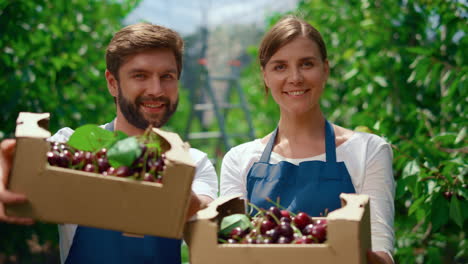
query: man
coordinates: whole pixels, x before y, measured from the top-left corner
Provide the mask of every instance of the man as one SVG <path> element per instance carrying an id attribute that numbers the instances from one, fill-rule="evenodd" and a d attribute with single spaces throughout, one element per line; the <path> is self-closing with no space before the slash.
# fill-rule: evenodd
<path id="1" fill-rule="evenodd" d="M 108 130 L 120 130 L 129 135 L 142 134 L 149 124 L 159 128 L 166 123 L 177 108 L 178 98 L 178 82 L 182 68 L 182 59 L 183 41 L 177 33 L 167 28 L 146 23 L 142 23 L 128 26 L 117 32 L 108 46 L 106 53 L 106 61 L 107 67 L 105 75 L 109 92 L 115 99 L 117 111 L 115 120 L 102 126 Z M 63 263 L 180 263 L 180 240 L 147 236 L 139 238 L 125 236 L 120 232 L 65 224 L 59 226 L 61 259 Z M 189 217 L 213 200 L 217 194 L 217 178 L 216 173 L 206 154 L 195 149 L 190 149 L 190 153 L 197 166 L 196 173 L 192 187 L 192 194 L 189 212 Z M 0 221 L 19 224 L 33 224 L 33 219 L 6 216 L 3 204 L 24 202 L 28 199 L 23 195 L 6 190 L 7 179 L 11 165 L 15 141 L 10 139 L 1 142 L 0 163 Z M 48 140 L 66 142 L 73 132 L 69 127 L 60 130 Z"/>

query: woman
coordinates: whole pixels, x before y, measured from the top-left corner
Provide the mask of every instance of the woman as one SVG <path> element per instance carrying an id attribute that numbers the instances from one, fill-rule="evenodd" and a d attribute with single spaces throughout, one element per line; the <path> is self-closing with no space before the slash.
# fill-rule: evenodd
<path id="1" fill-rule="evenodd" d="M 317 216 L 340 207 L 339 193 L 356 193 L 369 194 L 371 201 L 371 226 L 373 251 L 369 251 L 368 258 L 370 263 L 394 263 L 390 254 L 393 250 L 394 184 L 392 169 L 392 148 L 381 138 L 372 134 L 357 132 L 332 124 L 325 119 L 320 107 L 320 98 L 329 75 L 329 66 L 325 44 L 319 32 L 307 22 L 289 15 L 279 21 L 263 38 L 259 51 L 259 57 L 266 93 L 270 92 L 280 109 L 280 117 L 277 129 L 264 137 L 232 148 L 224 157 L 221 170 L 221 195 L 242 193 L 249 201 L 260 207 L 268 208 L 272 205 L 266 198 L 275 199 L 279 196 L 281 205 L 294 212 L 303 211 L 313 216 Z"/>

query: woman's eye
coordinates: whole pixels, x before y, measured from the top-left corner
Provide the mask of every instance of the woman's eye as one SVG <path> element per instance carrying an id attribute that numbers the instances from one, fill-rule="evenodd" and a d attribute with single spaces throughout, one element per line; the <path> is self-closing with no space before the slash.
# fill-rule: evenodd
<path id="1" fill-rule="evenodd" d="M 303 65 L 305 67 L 312 67 L 313 65 L 313 63 L 311 62 L 304 62 Z"/>
<path id="2" fill-rule="evenodd" d="M 278 71 L 283 70 L 287 67 L 284 65 L 276 65 L 274 68 L 274 70 Z"/>

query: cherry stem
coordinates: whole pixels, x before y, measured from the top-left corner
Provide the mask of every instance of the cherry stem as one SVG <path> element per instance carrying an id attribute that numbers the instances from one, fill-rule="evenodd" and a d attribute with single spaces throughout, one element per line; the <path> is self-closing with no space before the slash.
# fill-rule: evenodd
<path id="1" fill-rule="evenodd" d="M 257 217 L 260 213 L 263 217 L 264 213 L 259 207 L 258 207 L 252 203 L 248 202 L 247 201 L 248 206 L 249 206 L 254 209 L 258 211 L 257 212 L 253 217 Z M 251 212 L 248 214 L 250 215 Z M 251 211 L 253 210 L 249 210 Z"/>
<path id="2" fill-rule="evenodd" d="M 302 233 L 300 229 L 295 226 L 295 224 L 291 223 L 291 225 L 290 225 L 295 233 L 297 233 L 301 235 L 302 235 Z"/>
<path id="3" fill-rule="evenodd" d="M 147 162 L 149 150 L 148 148 L 144 154 L 143 161 L 143 169 L 140 174 L 141 175 L 139 175 L 141 179 L 143 179 L 145 174 L 147 170 L 146 165 L 147 167 Z"/>
<path id="4" fill-rule="evenodd" d="M 278 201 L 276 202 L 275 202 L 270 198 L 268 197 L 264 198 L 269 202 L 276 206 L 277 207 L 284 210 L 288 210 L 289 211 L 288 208 L 285 207 L 280 204 L 279 205 L 279 198 L 278 196 Z M 292 217 L 296 216 L 296 214 L 292 212 L 289 212 L 290 215 L 294 216 Z"/>
<path id="5" fill-rule="evenodd" d="M 272 216 L 276 223 L 277 224 L 279 225 L 280 224 L 280 220 L 272 213 L 269 214 Z"/>
<path id="6" fill-rule="evenodd" d="M 328 208 L 325 208 L 323 217 L 327 217 L 328 213 L 329 213 Z"/>

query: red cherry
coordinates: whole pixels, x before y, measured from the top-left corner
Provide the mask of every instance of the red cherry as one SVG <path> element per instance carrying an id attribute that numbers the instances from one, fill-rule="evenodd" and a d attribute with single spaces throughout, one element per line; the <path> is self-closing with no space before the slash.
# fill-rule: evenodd
<path id="1" fill-rule="evenodd" d="M 279 230 L 280 236 L 282 236 L 290 238 L 293 236 L 294 231 L 291 226 L 290 224 L 286 223 L 281 223 L 279 226 Z"/>
<path id="2" fill-rule="evenodd" d="M 257 240 L 256 242 L 256 237 L 250 236 L 246 236 L 244 240 L 243 239 L 242 243 L 247 244 L 256 244 Z"/>
<path id="3" fill-rule="evenodd" d="M 106 175 L 113 176 L 117 175 L 116 174 L 116 169 L 113 167 L 109 167 L 106 172 Z"/>
<path id="4" fill-rule="evenodd" d="M 68 155 L 64 153 L 60 153 L 58 156 L 58 164 L 56 164 L 60 167 L 67 168 L 70 166 L 71 162 L 71 160 Z"/>
<path id="5" fill-rule="evenodd" d="M 83 163 L 85 159 L 84 154 L 84 152 L 82 151 L 78 151 L 74 153 L 72 160 L 72 165 L 76 166 L 77 165 Z"/>
<path id="6" fill-rule="evenodd" d="M 270 230 L 277 226 L 276 225 L 274 221 L 267 219 L 268 220 L 263 220 L 260 226 L 260 233 L 263 234 L 264 234 L 269 230 Z"/>
<path id="7" fill-rule="evenodd" d="M 94 163 L 95 155 L 91 152 L 85 152 L 84 155 L 84 159 L 86 164 L 90 164 Z"/>
<path id="8" fill-rule="evenodd" d="M 291 238 L 284 236 L 280 236 L 277 241 L 278 244 L 287 244 L 291 243 L 292 239 L 291 241 Z"/>
<path id="9" fill-rule="evenodd" d="M 98 158 L 105 158 L 107 154 L 107 149 L 105 148 L 100 149 L 95 155 Z"/>
<path id="10" fill-rule="evenodd" d="M 312 244 L 314 241 L 312 237 L 310 236 L 304 236 L 300 237 L 301 238 L 295 240 L 295 244 Z"/>
<path id="11" fill-rule="evenodd" d="M 281 212 L 279 208 L 274 206 L 271 206 L 268 211 L 268 214 L 273 221 L 279 220 L 282 216 Z M 276 220 L 272 217 L 272 216 L 276 217 Z"/>
<path id="12" fill-rule="evenodd" d="M 98 158 L 97 162 L 98 166 L 98 169 L 100 173 L 101 173 L 105 171 L 107 171 L 107 170 L 110 166 L 110 165 L 107 159 L 105 158 Z"/>
<path id="13" fill-rule="evenodd" d="M 257 229 L 252 229 L 247 236 L 255 237 L 259 235 L 259 230 Z"/>
<path id="14" fill-rule="evenodd" d="M 318 219 L 314 221 L 314 224 L 317 225 L 325 225 L 327 224 L 327 220 L 325 219 Z"/>
<path id="15" fill-rule="evenodd" d="M 59 146 L 60 143 L 57 142 L 53 142 L 51 146 L 51 150 L 56 152 L 60 152 L 61 150 Z"/>
<path id="16" fill-rule="evenodd" d="M 58 154 L 55 153 L 57 152 L 49 151 L 48 151 L 46 155 L 47 155 L 47 158 L 49 165 L 55 166 L 57 165 L 59 161 Z"/>
<path id="17" fill-rule="evenodd" d="M 296 226 L 298 229 L 302 230 L 306 225 L 310 224 L 311 220 L 311 219 L 307 214 L 303 212 L 300 212 L 294 217 L 293 222 Z"/>
<path id="18" fill-rule="evenodd" d="M 126 166 L 122 166 L 118 168 L 117 169 L 115 175 L 119 177 L 127 177 L 131 175 L 132 174 L 130 168 Z"/>
<path id="19" fill-rule="evenodd" d="M 232 229 L 230 233 L 230 238 L 238 240 L 238 241 L 242 239 L 247 233 L 247 232 L 242 229 L 243 228 L 237 227 L 233 229 Z"/>
<path id="20" fill-rule="evenodd" d="M 281 210 L 280 212 L 282 217 L 284 217 L 290 219 L 291 219 L 291 217 L 289 211 L 285 210 Z"/>
<path id="21" fill-rule="evenodd" d="M 237 240 L 230 238 L 228 240 L 227 238 L 227 243 L 230 244 L 236 244 L 239 242 Z"/>
<path id="22" fill-rule="evenodd" d="M 156 166 L 156 171 L 163 171 L 164 169 L 165 162 L 163 162 L 165 161 L 161 158 L 157 160 L 155 164 Z"/>
<path id="23" fill-rule="evenodd" d="M 151 182 L 155 182 L 156 180 L 156 179 L 153 174 L 146 172 L 144 175 L 144 176 L 143 180 L 146 181 Z"/>
<path id="24" fill-rule="evenodd" d="M 65 149 L 61 152 L 70 160 L 72 160 L 73 156 L 70 150 L 66 149 Z"/>
<path id="25" fill-rule="evenodd" d="M 325 241 L 326 239 L 327 232 L 326 229 L 326 225 L 322 224 L 320 225 L 314 225 L 312 229 L 311 234 L 313 237 L 317 239 L 317 242 L 321 243 Z"/>
<path id="26" fill-rule="evenodd" d="M 314 224 L 309 224 L 302 229 L 302 234 L 305 235 L 312 235 L 312 231 L 314 226 Z"/>
<path id="27" fill-rule="evenodd" d="M 83 171 L 90 172 L 95 172 L 95 166 L 92 164 L 86 164 L 83 169 Z"/>
<path id="28" fill-rule="evenodd" d="M 277 227 L 272 229 L 271 229 L 267 231 L 265 235 L 271 238 L 272 243 L 275 243 L 277 240 L 280 234 L 279 233 L 279 228 Z"/>
<path id="29" fill-rule="evenodd" d="M 61 151 L 68 150 L 69 150 L 69 147 L 64 143 L 60 143 L 58 146 Z"/>

